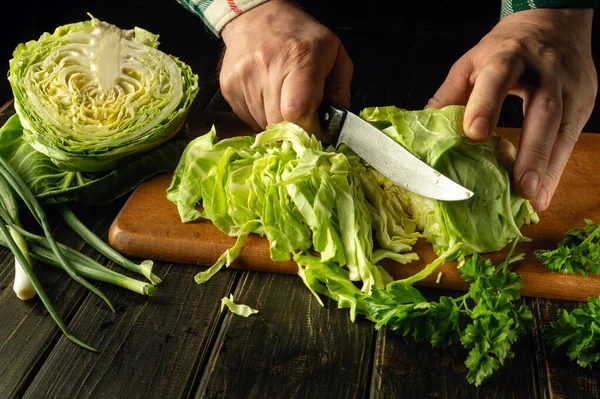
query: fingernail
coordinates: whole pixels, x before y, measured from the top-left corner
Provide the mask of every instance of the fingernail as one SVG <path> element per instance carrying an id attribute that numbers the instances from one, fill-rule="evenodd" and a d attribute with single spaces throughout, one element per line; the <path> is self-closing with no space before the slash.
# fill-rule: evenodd
<path id="1" fill-rule="evenodd" d="M 478 139 L 482 140 L 488 137 L 489 133 L 489 123 L 488 119 L 483 117 L 479 116 L 472 122 L 469 128 L 469 132 L 472 139 Z"/>
<path id="2" fill-rule="evenodd" d="M 520 184 L 522 189 L 525 193 L 533 195 L 538 192 L 540 184 L 540 178 L 538 173 L 534 171 L 528 171 L 520 178 Z M 546 199 L 547 197 L 547 191 L 546 193 Z"/>
<path id="3" fill-rule="evenodd" d="M 549 200 L 549 194 L 546 188 L 542 187 L 534 201 L 538 206 L 533 206 L 538 209 L 544 210 L 547 208 Z"/>

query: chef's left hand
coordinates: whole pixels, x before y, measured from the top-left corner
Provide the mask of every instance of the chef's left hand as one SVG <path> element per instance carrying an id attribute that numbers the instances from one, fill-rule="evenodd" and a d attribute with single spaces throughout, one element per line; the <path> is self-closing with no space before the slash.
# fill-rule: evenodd
<path id="1" fill-rule="evenodd" d="M 543 211 L 548 207 L 578 137 L 593 110 L 597 89 L 597 74 L 591 54 L 591 34 L 593 11 L 589 9 L 537 9 L 517 12 L 502 19 L 485 37 L 454 64 L 444 82 L 426 106 L 438 108 L 452 104 L 466 105 L 464 121 L 465 135 L 475 141 L 485 141 L 490 137 L 498 121 L 502 105 L 507 95 L 512 94 L 523 99 L 523 130 L 513 174 L 516 191 L 523 197 L 530 200 L 536 211 Z"/>

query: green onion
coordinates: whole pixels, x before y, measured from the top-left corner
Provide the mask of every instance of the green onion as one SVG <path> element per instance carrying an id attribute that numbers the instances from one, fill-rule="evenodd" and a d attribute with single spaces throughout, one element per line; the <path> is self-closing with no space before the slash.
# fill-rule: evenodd
<path id="1" fill-rule="evenodd" d="M 69 339 L 82 347 L 91 351 L 97 352 L 98 350 L 88 345 L 71 334 L 68 328 L 54 307 L 44 290 L 32 269 L 31 265 L 23 253 L 10 234 L 7 227 L 2 223 L 0 223 L 0 235 L 23 267 L 25 272 L 31 281 L 39 297 L 51 316 L 63 332 Z M 1 205 L 0 210 L 5 211 Z"/>
<path id="2" fill-rule="evenodd" d="M 145 282 L 136 280 L 118 273 L 102 265 L 90 258 L 74 250 L 67 247 L 62 247 L 66 258 L 70 261 L 79 274 L 85 277 L 104 282 L 130 290 L 139 294 L 152 296 L 154 290 L 154 286 Z M 61 264 L 52 251 L 39 245 L 31 244 L 31 256 L 36 259 L 56 267 L 62 268 Z"/>
<path id="3" fill-rule="evenodd" d="M 107 244 L 94 233 L 86 227 L 66 205 L 58 203 L 55 207 L 58 211 L 66 223 L 89 245 L 109 259 L 127 269 L 140 274 L 147 278 L 154 286 L 163 281 L 152 272 L 153 262 L 150 260 L 145 260 L 139 265 L 127 259 Z"/>
<path id="4" fill-rule="evenodd" d="M 37 200 L 30 190 L 20 177 L 4 159 L 0 156 L 0 173 L 22 199 L 44 231 L 46 237 L 51 245 L 52 249 L 64 270 L 76 281 L 97 295 L 105 301 L 113 312 L 115 311 L 111 302 L 100 290 L 78 275 L 71 265 L 67 262 L 59 248 L 51 233 L 50 227 L 45 213 Z M 10 219 L 5 212 L 2 217 L 8 225 Z"/>
<path id="5" fill-rule="evenodd" d="M 23 267 L 15 256 L 15 273 L 13 289 L 18 298 L 22 300 L 27 300 L 35 296 L 35 289 L 24 271 Z M 3 206 L 8 213 L 13 219 L 16 225 L 20 225 L 17 202 L 15 198 L 13 190 L 5 179 L 0 174 L 0 206 Z M 14 240 L 27 260 L 30 261 L 26 240 L 15 230 L 10 227 L 9 231 Z"/>

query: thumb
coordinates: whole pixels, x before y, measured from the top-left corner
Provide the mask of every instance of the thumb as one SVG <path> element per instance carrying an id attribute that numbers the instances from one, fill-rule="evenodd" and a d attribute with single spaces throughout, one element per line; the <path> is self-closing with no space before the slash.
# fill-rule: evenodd
<path id="1" fill-rule="evenodd" d="M 470 76 L 473 70 L 472 63 L 468 55 L 464 55 L 451 68 L 445 80 L 433 96 L 428 102 L 425 108 L 441 108 L 450 105 L 466 105 L 469 98 L 472 87 L 470 80 Z"/>
<path id="2" fill-rule="evenodd" d="M 353 72 L 353 64 L 343 45 L 340 44 L 337 54 L 335 62 L 330 73 L 326 80 L 324 96 L 348 109 L 350 105 L 350 88 Z"/>
<path id="3" fill-rule="evenodd" d="M 292 70 L 284 79 L 281 90 L 281 101 L 280 105 L 282 118 L 286 121 L 292 122 L 301 127 L 310 134 L 320 137 L 320 132 L 317 114 L 317 110 L 322 100 L 324 91 L 325 81 L 325 77 L 314 67 L 300 68 Z"/>

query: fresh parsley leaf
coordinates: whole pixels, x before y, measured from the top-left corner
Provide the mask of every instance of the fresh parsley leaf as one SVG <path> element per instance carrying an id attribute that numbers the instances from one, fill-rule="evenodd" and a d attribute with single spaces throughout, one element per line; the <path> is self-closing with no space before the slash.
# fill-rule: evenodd
<path id="1" fill-rule="evenodd" d="M 587 303 L 574 310 L 570 314 L 565 310 L 561 308 L 558 312 L 558 319 L 543 329 L 543 334 L 545 339 L 552 348 L 553 354 L 566 345 L 566 353 L 571 361 L 576 361 L 582 367 L 588 367 L 600 360 L 600 298 L 589 298 Z"/>
<path id="2" fill-rule="evenodd" d="M 574 228 L 565 233 L 565 238 L 558 244 L 556 249 L 552 250 L 538 249 L 533 252 L 540 262 L 545 265 L 551 270 L 562 273 L 571 274 L 580 273 L 585 276 L 589 273 L 600 274 L 600 226 L 591 220 L 585 219 L 586 225 L 584 228 Z"/>
<path id="3" fill-rule="evenodd" d="M 387 285 L 387 291 L 392 297 L 395 302 L 400 304 L 415 303 L 426 302 L 426 300 L 417 289 L 409 285 L 404 284 L 395 282 L 393 282 Z"/>
<path id="4" fill-rule="evenodd" d="M 461 277 L 466 281 L 472 281 L 477 279 L 481 277 L 486 277 L 490 276 L 494 273 L 495 269 L 490 260 L 482 260 L 479 254 L 475 253 L 469 260 L 465 262 L 458 268 L 461 273 Z"/>
<path id="5" fill-rule="evenodd" d="M 431 331 L 427 338 L 433 347 L 446 347 L 456 343 L 460 342 L 460 333 L 459 320 L 460 310 L 453 298 L 442 296 L 438 302 L 431 303 L 431 306 L 427 312 L 427 316 L 430 321 Z"/>
<path id="6" fill-rule="evenodd" d="M 470 349 L 469 355 L 465 363 L 469 370 L 467 377 L 468 381 L 478 386 L 496 370 L 505 363 L 505 359 L 514 357 L 511 347 L 518 339 L 519 335 L 525 333 L 531 326 L 532 314 L 528 307 L 523 305 L 518 310 L 514 302 L 521 298 L 518 292 L 522 285 L 522 278 L 515 273 L 506 271 L 506 266 L 518 242 L 516 239 L 506 259 L 502 264 L 495 266 L 488 260 L 483 260 L 476 254 L 460 268 L 462 278 L 468 281 L 472 281 L 467 296 L 477 304 L 471 310 L 467 309 L 466 313 L 471 319 L 471 323 L 467 325 L 460 338 L 463 345 L 466 349 Z"/>

